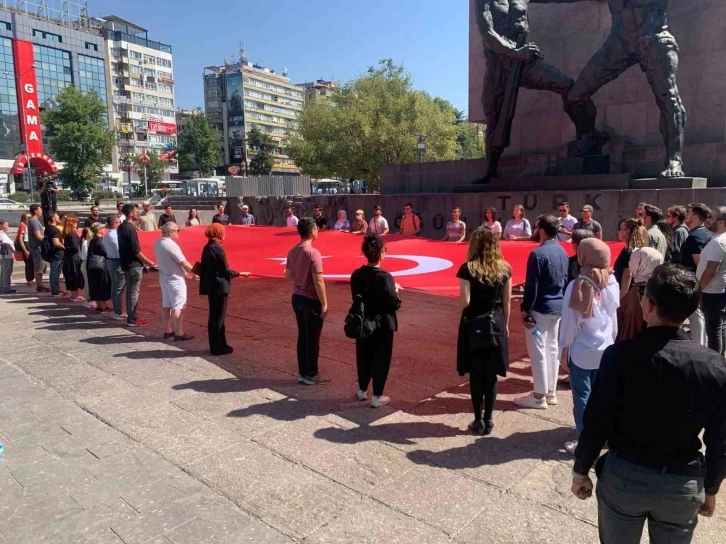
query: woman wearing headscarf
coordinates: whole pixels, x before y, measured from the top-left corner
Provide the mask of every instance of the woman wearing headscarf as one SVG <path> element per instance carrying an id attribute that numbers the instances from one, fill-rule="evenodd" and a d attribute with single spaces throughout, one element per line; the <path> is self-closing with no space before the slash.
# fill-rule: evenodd
<path id="1" fill-rule="evenodd" d="M 617 311 L 620 304 L 619 287 L 610 267 L 611 251 L 607 244 L 596 238 L 588 238 L 581 241 L 578 247 L 577 256 L 580 267 L 580 274 L 567 288 L 564 296 L 562 316 L 560 327 L 560 364 L 569 368 L 574 407 L 573 412 L 578 433 L 582 430 L 584 412 L 593 385 L 598 372 L 602 355 L 605 349 L 614 343 L 618 329 Z M 565 444 L 565 450 L 573 455 L 577 446 L 577 440 Z"/>
<path id="2" fill-rule="evenodd" d="M 341 231 L 350 231 L 350 223 L 347 219 L 347 212 L 344 210 L 339 210 L 337 213 L 337 219 L 334 225 L 334 230 Z"/>
<path id="3" fill-rule="evenodd" d="M 200 295 L 207 295 L 209 302 L 208 334 L 210 354 L 215 355 L 225 355 L 233 353 L 233 348 L 227 344 L 225 330 L 225 319 L 232 278 L 241 276 L 248 277 L 248 272 L 240 273 L 229 268 L 226 253 L 223 247 L 223 243 L 225 236 L 225 227 L 218 223 L 213 223 L 204 231 L 208 241 L 204 248 L 201 259 L 200 284 Z"/>
<path id="4" fill-rule="evenodd" d="M 647 283 L 656 267 L 664 263 L 664 257 L 659 251 L 651 247 L 637 247 L 632 251 L 628 267 L 631 283 L 627 288 L 625 282 L 621 287 L 621 301 L 618 313 L 618 325 L 617 342 L 633 338 L 637 333 L 646 328 L 646 324 L 643 318 L 639 289 Z M 628 290 L 623 297 L 624 289 Z"/>
<path id="5" fill-rule="evenodd" d="M 101 313 L 111 311 L 107 305 L 111 298 L 111 279 L 106 264 L 107 256 L 107 252 L 101 235 L 104 225 L 98 222 L 95 222 L 89 227 L 92 237 L 88 244 L 86 263 L 88 282 L 90 300 L 96 303 L 96 312 Z"/>

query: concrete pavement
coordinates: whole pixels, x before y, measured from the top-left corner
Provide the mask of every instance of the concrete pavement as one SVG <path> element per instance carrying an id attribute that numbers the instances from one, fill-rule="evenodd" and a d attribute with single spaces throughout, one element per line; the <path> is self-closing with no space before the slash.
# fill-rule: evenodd
<path id="1" fill-rule="evenodd" d="M 28 293 L 0 299 L 0 440 L 6 447 L 0 469 L 0 542 L 151 543 L 221 542 L 392 543 L 597 543 L 597 502 L 576 500 L 569 491 L 572 460 L 561 448 L 573 435 L 571 394 L 560 391 L 560 405 L 543 412 L 517 411 L 510 400 L 531 386 L 526 363 L 513 363 L 511 377 L 501 383 L 493 436 L 476 438 L 463 431 L 470 420 L 467 384 L 437 392 L 424 400 L 373 410 L 353 399 L 354 366 L 344 367 L 327 387 L 299 387 L 291 370 L 234 355 L 234 363 L 159 339 L 155 330 L 132 331 L 69 303 L 40 299 Z M 694 543 L 721 543 L 726 540 L 726 505 L 721 504 L 716 517 L 700 521 Z"/>

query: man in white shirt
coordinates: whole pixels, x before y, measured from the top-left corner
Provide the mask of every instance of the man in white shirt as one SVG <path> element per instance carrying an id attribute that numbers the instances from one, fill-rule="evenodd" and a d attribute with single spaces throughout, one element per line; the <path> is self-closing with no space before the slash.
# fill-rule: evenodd
<path id="1" fill-rule="evenodd" d="M 14 265 L 14 246 L 13 242 L 7 234 L 9 226 L 8 221 L 0 219 L 0 293 L 7 294 L 17 293 L 17 290 L 11 288 L 11 281 Z"/>
<path id="2" fill-rule="evenodd" d="M 299 222 L 299 220 L 294 214 L 293 209 L 292 207 L 288 207 L 287 209 L 286 207 L 286 226 L 289 227 L 296 228 Z"/>
<path id="3" fill-rule="evenodd" d="M 106 268 L 111 280 L 111 295 L 114 312 L 114 320 L 119 321 L 127 318 L 123 311 L 123 295 L 125 287 L 125 277 L 121 265 L 118 241 L 118 231 L 121 221 L 118 215 L 112 215 L 107 218 L 107 228 L 106 233 L 103 237 L 103 244 L 107 254 Z"/>
<path id="4" fill-rule="evenodd" d="M 382 215 L 382 208 L 379 206 L 375 206 L 373 210 L 373 217 L 369 223 L 368 233 L 373 233 L 381 235 L 385 235 L 389 233 L 389 226 L 387 221 Z"/>
<path id="5" fill-rule="evenodd" d="M 162 238 L 157 241 L 154 247 L 154 252 L 159 270 L 159 282 L 162 293 L 162 321 L 164 328 L 164 339 L 174 338 L 175 341 L 183 341 L 192 340 L 194 336 L 185 334 L 183 330 L 183 313 L 187 300 L 187 290 L 185 272 L 191 272 L 192 266 L 186 259 L 177 242 L 179 235 L 179 226 L 174 222 L 167 222 L 161 228 Z"/>
<path id="6" fill-rule="evenodd" d="M 726 207 L 721 206 L 713 209 L 712 214 L 711 232 L 714 232 L 714 236 L 701 252 L 696 274 L 699 280 L 702 291 L 701 309 L 704 316 L 708 347 L 722 355 L 726 355 Z"/>
<path id="7" fill-rule="evenodd" d="M 578 221 L 575 217 L 570 214 L 570 206 L 569 202 L 561 202 L 558 207 L 558 211 L 559 215 L 558 220 L 559 224 L 558 241 L 563 242 L 570 241 L 574 230 L 574 226 Z"/>

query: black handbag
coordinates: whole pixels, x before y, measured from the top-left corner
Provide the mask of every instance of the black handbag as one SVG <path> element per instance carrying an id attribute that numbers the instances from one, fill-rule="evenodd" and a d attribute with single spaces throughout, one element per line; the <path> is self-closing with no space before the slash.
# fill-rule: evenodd
<path id="1" fill-rule="evenodd" d="M 88 255 L 87 262 L 86 266 L 87 270 L 104 270 L 105 268 L 106 260 L 103 256 L 99 255 Z"/>
<path id="2" fill-rule="evenodd" d="M 472 352 L 476 351 L 493 349 L 499 347 L 499 342 L 495 333 L 494 320 L 494 313 L 492 312 L 473 318 L 465 318 L 464 323 L 469 343 L 469 347 Z"/>

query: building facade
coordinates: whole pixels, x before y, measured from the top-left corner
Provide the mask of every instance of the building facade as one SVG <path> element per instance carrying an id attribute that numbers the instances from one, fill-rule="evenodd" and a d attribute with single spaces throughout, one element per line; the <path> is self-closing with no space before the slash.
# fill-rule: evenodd
<path id="1" fill-rule="evenodd" d="M 16 189 L 29 189 L 35 175 L 54 174 L 58 169 L 51 157 L 53 153 L 44 137 L 40 117 L 42 111 L 55 106 L 54 100 L 60 90 L 71 84 L 86 92 L 94 89 L 104 103 L 109 104 L 109 85 L 103 38 L 100 34 L 98 21 L 88 17 L 83 7 L 66 1 L 62 10 L 38 9 L 43 2 L 29 0 L 25 2 L 3 2 L 0 6 L 0 192 L 12 194 Z"/>
<path id="2" fill-rule="evenodd" d="M 253 127 L 270 136 L 277 147 L 273 151 L 275 162 L 272 174 L 299 175 L 299 170 L 292 159 L 284 153 L 289 131 L 296 131 L 298 114 L 302 111 L 304 100 L 304 91 L 302 87 L 290 83 L 286 69 L 281 76 L 269 68 L 250 63 L 241 52 L 240 62 L 205 68 L 203 78 L 205 97 L 205 113 L 219 135 L 220 156 L 219 160 L 220 172 L 237 174 L 245 171 L 245 167 L 255 155 L 255 150 L 248 147 L 246 135 Z"/>
<path id="3" fill-rule="evenodd" d="M 176 147 L 177 132 L 174 91 L 174 76 L 171 46 L 148 39 L 148 30 L 115 15 L 102 17 L 103 27 L 102 33 L 106 40 L 106 48 L 110 64 L 111 102 L 110 117 L 117 136 L 117 145 L 113 152 L 112 163 L 114 171 L 123 170 L 129 157 L 153 151 L 163 157 L 169 149 Z M 177 164 L 170 163 L 167 174 L 178 173 Z M 137 180 L 139 175 L 132 171 L 132 179 Z"/>
<path id="4" fill-rule="evenodd" d="M 335 82 L 320 79 L 313 82 L 303 83 L 298 85 L 304 89 L 305 102 L 310 102 L 321 101 L 327 103 L 332 95 L 339 89 L 339 85 Z"/>

